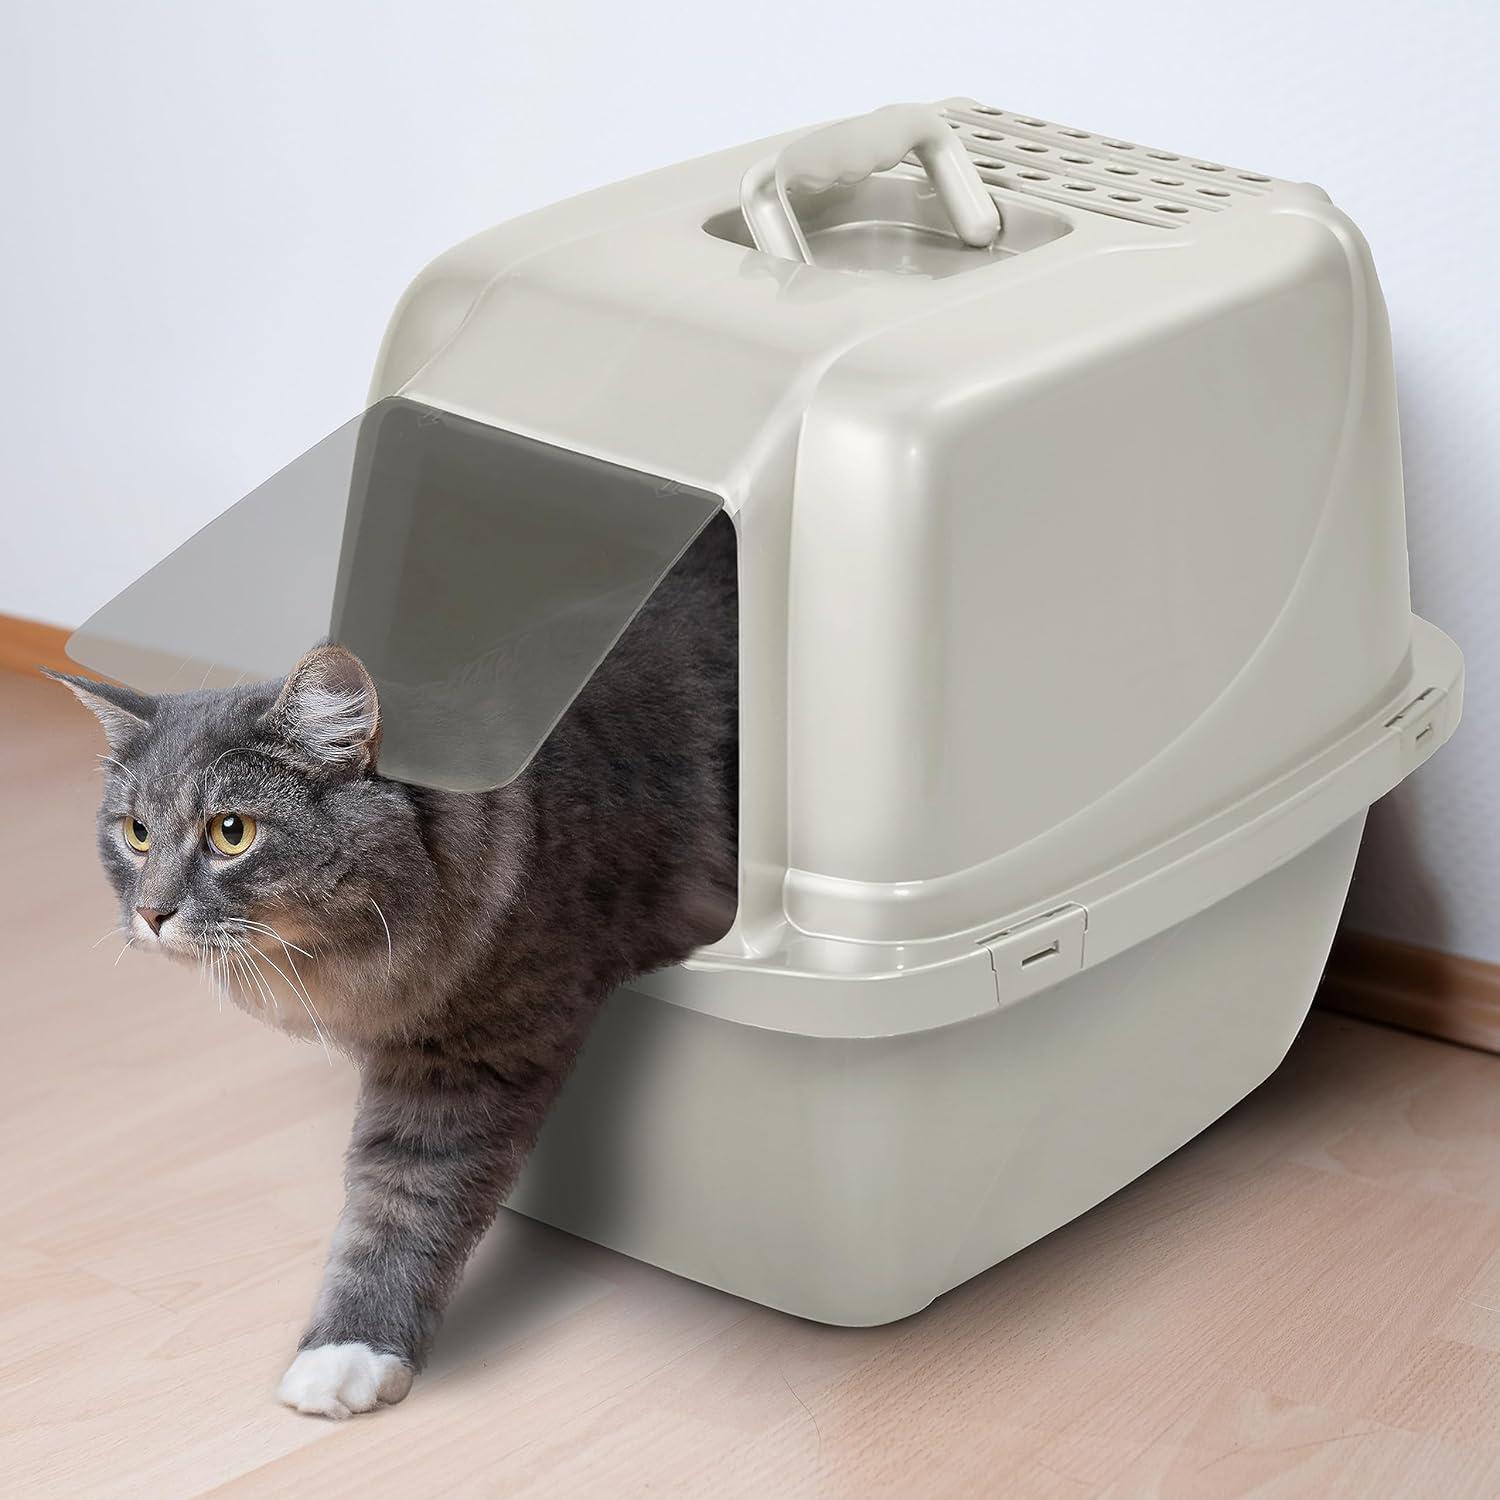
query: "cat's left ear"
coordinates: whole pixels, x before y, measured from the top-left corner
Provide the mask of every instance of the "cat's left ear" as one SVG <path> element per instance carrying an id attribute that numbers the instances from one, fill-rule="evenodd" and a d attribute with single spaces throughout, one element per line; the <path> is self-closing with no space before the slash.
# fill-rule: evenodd
<path id="1" fill-rule="evenodd" d="M 64 685 L 100 720 L 112 749 L 119 750 L 138 733 L 149 726 L 155 713 L 156 701 L 149 696 L 115 683 L 57 672 L 47 668 L 41 668 L 43 675 Z"/>
<path id="2" fill-rule="evenodd" d="M 334 770 L 362 774 L 374 767 L 381 733 L 378 697 L 373 679 L 355 655 L 339 645 L 323 645 L 305 654 L 288 676 L 266 719 L 275 731 L 320 764 Z"/>

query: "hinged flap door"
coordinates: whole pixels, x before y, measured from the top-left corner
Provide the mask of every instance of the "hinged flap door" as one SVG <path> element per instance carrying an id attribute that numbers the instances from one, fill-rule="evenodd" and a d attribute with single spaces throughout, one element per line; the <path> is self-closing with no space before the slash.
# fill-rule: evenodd
<path id="1" fill-rule="evenodd" d="M 400 398 L 388 398 L 333 433 L 202 530 L 94 615 L 71 639 L 67 650 L 80 663 L 151 693 L 283 675 L 313 645 L 330 638 L 360 655 L 377 684 L 382 708 L 381 771 L 399 779 L 458 791 L 501 786 L 517 776 L 653 590 L 721 505 L 718 496 Z"/>

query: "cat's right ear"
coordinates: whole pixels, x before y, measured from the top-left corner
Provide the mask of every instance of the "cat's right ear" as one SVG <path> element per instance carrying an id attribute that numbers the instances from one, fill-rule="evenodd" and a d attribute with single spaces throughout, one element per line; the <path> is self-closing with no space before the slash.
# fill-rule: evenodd
<path id="1" fill-rule="evenodd" d="M 115 683 L 61 673 L 42 667 L 43 675 L 66 686 L 100 720 L 112 749 L 117 750 L 151 724 L 156 708 L 155 700 L 149 696 Z"/>

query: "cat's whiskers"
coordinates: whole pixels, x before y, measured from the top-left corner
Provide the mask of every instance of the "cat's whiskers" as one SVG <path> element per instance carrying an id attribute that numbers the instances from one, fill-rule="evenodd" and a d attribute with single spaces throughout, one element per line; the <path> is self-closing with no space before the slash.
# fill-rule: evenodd
<path id="1" fill-rule="evenodd" d="M 206 983 L 211 992 L 215 994 L 218 1010 L 222 1013 L 224 990 L 217 971 L 217 962 L 219 955 L 218 943 L 208 942 L 198 946 L 198 967 L 200 979 Z"/>
<path id="2" fill-rule="evenodd" d="M 120 960 L 123 956 L 138 940 L 133 936 L 129 938 L 116 956 L 112 967 L 117 967 Z"/>
<path id="3" fill-rule="evenodd" d="M 279 1016 L 279 1002 L 255 960 L 255 950 L 247 948 L 245 944 L 231 934 L 227 934 L 229 941 L 252 980 L 259 994 L 259 1003 L 262 1009 L 266 1009 L 266 999 L 270 1000 L 272 1006 Z"/>
<path id="4" fill-rule="evenodd" d="M 237 752 L 242 747 L 236 746 L 231 746 L 219 754 L 202 772 L 201 782 L 203 791 L 203 798 L 206 805 L 210 803 L 213 799 L 210 794 L 209 783 L 209 776 L 215 774 L 220 763 L 228 756 Z"/>
<path id="5" fill-rule="evenodd" d="M 139 780 L 132 771 L 112 755 L 104 754 L 97 757 L 101 764 L 100 769 L 103 770 L 103 763 L 112 764 L 120 770 L 139 791 Z"/>
<path id="6" fill-rule="evenodd" d="M 241 954 L 225 948 L 225 963 L 226 977 L 232 963 L 237 982 L 242 988 L 247 998 L 255 998 L 258 1005 L 264 1010 L 264 1000 L 257 995 L 255 981 L 249 970 L 249 966 Z"/>
<path id="7" fill-rule="evenodd" d="M 305 987 L 300 980 L 300 976 L 295 980 L 284 971 L 268 953 L 251 943 L 248 950 L 252 963 L 258 968 L 259 960 L 263 959 L 282 979 L 302 1003 L 330 1065 L 332 1061 L 331 1051 L 319 1016 Z M 295 961 L 291 958 L 289 946 L 283 943 L 289 965 L 296 974 Z M 237 945 L 243 946 L 236 938 Z"/>
<path id="8" fill-rule="evenodd" d="M 94 950 L 111 937 L 125 933 L 128 929 L 122 924 L 117 924 L 102 935 L 91 944 L 90 951 Z"/>
<path id="9" fill-rule="evenodd" d="M 244 928 L 269 935 L 285 948 L 301 954 L 310 960 L 316 960 L 317 954 L 287 940 L 272 925 L 241 918 L 225 918 L 225 925 Z"/>
<path id="10" fill-rule="evenodd" d="M 262 950 L 257 950 L 288 985 L 298 997 L 307 1013 L 330 1066 L 332 1062 L 331 1051 L 318 1014 L 309 994 L 298 976 L 295 980 L 287 975 L 274 960 Z M 285 956 L 294 973 L 297 973 L 295 962 L 288 951 Z"/>
<path id="11" fill-rule="evenodd" d="M 231 956 L 236 972 L 239 976 L 248 998 L 254 998 L 259 1007 L 264 1011 L 266 1007 L 262 992 L 265 987 L 261 978 L 248 959 L 240 952 L 235 952 Z M 279 1016 L 279 1002 L 273 993 L 271 999 L 274 1010 Z"/>
<path id="12" fill-rule="evenodd" d="M 380 918 L 386 936 L 388 963 L 388 978 L 393 975 L 393 948 L 390 928 L 385 915 L 373 897 L 368 898 Z"/>
<path id="13" fill-rule="evenodd" d="M 280 1011 L 279 1000 L 269 980 L 262 971 L 259 964 L 257 950 L 235 938 L 235 948 L 247 970 L 259 994 L 261 1007 L 265 1010 L 268 1000 L 272 1009 L 279 1016 Z"/>
<path id="14" fill-rule="evenodd" d="M 221 944 L 215 946 L 213 964 L 218 973 L 219 983 L 219 1004 L 221 1012 L 224 997 L 234 998 L 230 983 L 230 963 L 232 956 L 227 944 Z"/>

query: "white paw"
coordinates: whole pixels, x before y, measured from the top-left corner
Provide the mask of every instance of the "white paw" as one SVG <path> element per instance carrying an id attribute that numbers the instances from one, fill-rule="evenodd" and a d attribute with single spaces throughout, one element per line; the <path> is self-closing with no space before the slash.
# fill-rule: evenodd
<path id="1" fill-rule="evenodd" d="M 397 1403 L 408 1394 L 414 1374 L 397 1355 L 376 1352 L 361 1342 L 312 1347 L 299 1353 L 283 1376 L 277 1391 L 278 1400 L 298 1411 L 338 1419 L 374 1409 L 380 1403 Z"/>

